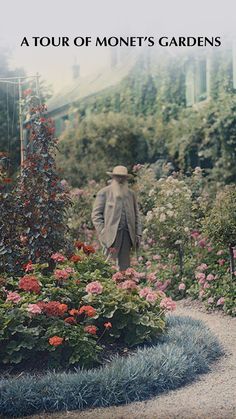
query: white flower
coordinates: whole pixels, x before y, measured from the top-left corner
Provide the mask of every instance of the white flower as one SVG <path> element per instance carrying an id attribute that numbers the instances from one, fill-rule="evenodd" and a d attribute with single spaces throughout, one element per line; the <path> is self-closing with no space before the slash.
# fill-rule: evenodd
<path id="1" fill-rule="evenodd" d="M 146 217 L 147 222 L 151 221 L 153 217 L 153 215 L 152 211 L 148 211 Z"/>
<path id="2" fill-rule="evenodd" d="M 165 213 L 161 213 L 160 218 L 159 217 L 160 222 L 164 222 L 166 219 L 166 217 Z"/>
<path id="3" fill-rule="evenodd" d="M 168 209 L 167 214 L 169 217 L 173 217 L 174 215 L 174 211 L 169 210 Z"/>

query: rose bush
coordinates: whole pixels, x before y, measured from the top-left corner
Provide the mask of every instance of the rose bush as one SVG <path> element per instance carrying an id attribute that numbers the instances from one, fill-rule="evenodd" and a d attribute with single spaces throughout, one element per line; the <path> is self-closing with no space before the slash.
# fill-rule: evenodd
<path id="1" fill-rule="evenodd" d="M 53 365 L 60 365 L 64 366 L 74 364 L 87 367 L 95 365 L 101 360 L 100 352 L 106 349 L 106 345 L 113 344 L 132 346 L 150 341 L 164 330 L 165 324 L 165 310 L 174 309 L 174 303 L 161 306 L 161 301 L 167 297 L 142 275 L 131 268 L 121 273 L 115 271 L 113 267 L 100 256 L 94 253 L 94 249 L 90 246 L 77 242 L 78 253 L 68 259 L 59 253 L 53 254 L 52 258 L 57 265 L 52 273 L 45 276 L 44 272 L 48 264 L 36 264 L 28 263 L 25 267 L 25 274 L 20 278 L 2 278 L 2 289 L 0 295 L 0 339 L 1 343 L 0 356 L 1 362 L 5 364 L 15 364 L 34 359 Z"/>

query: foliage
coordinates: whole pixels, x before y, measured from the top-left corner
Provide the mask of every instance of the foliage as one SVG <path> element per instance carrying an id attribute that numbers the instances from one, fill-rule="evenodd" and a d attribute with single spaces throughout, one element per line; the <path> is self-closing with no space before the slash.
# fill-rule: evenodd
<path id="1" fill-rule="evenodd" d="M 123 114 L 111 113 L 96 115 L 92 115 L 80 120 L 77 129 L 69 128 L 63 135 L 59 144 L 61 153 L 58 156 L 58 163 L 66 180 L 69 180 L 72 185 L 76 187 L 86 184 L 88 180 L 95 179 L 93 180 L 98 181 L 105 178 L 107 170 L 120 163 L 130 168 L 133 162 L 138 160 L 141 164 L 146 159 L 147 153 L 146 135 L 142 128 L 142 122 L 137 118 Z"/>
<path id="2" fill-rule="evenodd" d="M 223 351 L 217 339 L 205 326 L 202 322 L 186 317 L 179 317 L 171 316 L 168 320 L 166 334 L 152 346 L 139 349 L 131 356 L 114 358 L 109 364 L 102 368 L 90 371 L 79 370 L 75 373 L 49 373 L 42 377 L 28 375 L 14 379 L 2 380 L 1 389 L 2 395 L 0 405 L 0 413 L 12 417 L 27 415 L 31 415 L 42 412 L 81 410 L 92 407 L 102 407 L 124 404 L 148 399 L 165 391 L 173 390 L 185 384 L 192 382 L 199 374 L 208 372 L 213 361 L 223 355 Z"/>
<path id="3" fill-rule="evenodd" d="M 164 295 L 154 290 L 148 290 L 151 298 L 147 298 L 147 293 L 140 293 L 144 285 L 140 283 L 140 276 L 133 270 L 124 273 L 122 278 L 112 275 L 114 271 L 108 263 L 94 253 L 94 248 L 77 241 L 76 246 L 82 249 L 68 261 L 62 254 L 58 253 L 51 256 L 57 265 L 52 274 L 45 276 L 45 269 L 49 264 L 36 264 L 28 263 L 25 268 L 25 275 L 20 278 L 2 278 L 1 305 L 1 362 L 6 364 L 23 362 L 24 360 L 41 359 L 56 365 L 65 365 L 76 364 L 80 366 L 93 366 L 99 361 L 98 353 L 106 342 L 111 342 L 132 346 L 154 339 L 163 331 L 165 325 L 164 316 L 165 311 L 168 307 L 161 304 Z"/>

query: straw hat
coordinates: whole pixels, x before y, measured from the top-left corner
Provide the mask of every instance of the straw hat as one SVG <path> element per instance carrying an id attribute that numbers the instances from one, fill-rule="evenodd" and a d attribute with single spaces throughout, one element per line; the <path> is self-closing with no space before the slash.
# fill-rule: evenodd
<path id="1" fill-rule="evenodd" d="M 117 176 L 132 177 L 132 175 L 128 173 L 128 171 L 126 167 L 121 165 L 119 165 L 114 167 L 112 172 L 109 171 L 107 172 L 106 173 L 111 176 Z"/>

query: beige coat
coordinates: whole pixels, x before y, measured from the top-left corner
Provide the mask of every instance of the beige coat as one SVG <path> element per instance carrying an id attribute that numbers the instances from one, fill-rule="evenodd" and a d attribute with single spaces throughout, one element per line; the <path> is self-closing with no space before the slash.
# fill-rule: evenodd
<path id="1" fill-rule="evenodd" d="M 115 240 L 121 216 L 122 208 L 122 198 L 124 201 L 124 203 L 129 233 L 134 248 L 136 245 L 136 236 L 142 234 L 139 212 L 135 192 L 129 189 L 127 193 L 123 198 L 117 197 L 114 196 L 111 185 L 109 185 L 99 191 L 93 206 L 92 215 L 92 222 L 98 234 L 100 242 L 107 248 L 111 247 Z"/>

